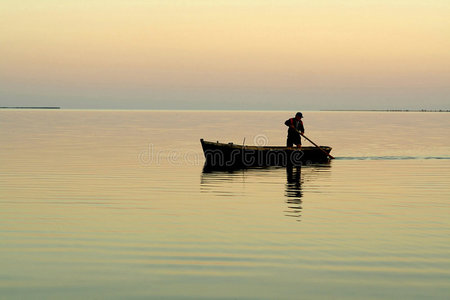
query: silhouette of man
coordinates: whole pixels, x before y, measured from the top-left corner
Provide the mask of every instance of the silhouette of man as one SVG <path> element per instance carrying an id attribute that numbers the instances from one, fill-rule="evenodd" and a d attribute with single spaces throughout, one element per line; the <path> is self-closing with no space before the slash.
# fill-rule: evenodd
<path id="1" fill-rule="evenodd" d="M 293 147 L 294 144 L 297 145 L 297 148 L 301 148 L 301 141 L 300 134 L 304 135 L 304 128 L 302 120 L 303 116 L 301 112 L 297 112 L 294 118 L 289 118 L 291 119 L 286 120 L 285 125 L 289 127 L 288 129 L 288 133 L 286 146 L 289 147 Z"/>

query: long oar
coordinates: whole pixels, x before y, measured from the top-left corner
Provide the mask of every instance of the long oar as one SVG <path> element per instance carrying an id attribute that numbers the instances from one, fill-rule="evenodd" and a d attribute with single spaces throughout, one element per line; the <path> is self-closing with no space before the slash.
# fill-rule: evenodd
<path id="1" fill-rule="evenodd" d="M 332 159 L 336 159 L 333 156 L 324 150 L 319 146 L 316 144 L 311 140 L 303 134 L 298 131 L 297 132 L 310 142 L 319 149 Z"/>

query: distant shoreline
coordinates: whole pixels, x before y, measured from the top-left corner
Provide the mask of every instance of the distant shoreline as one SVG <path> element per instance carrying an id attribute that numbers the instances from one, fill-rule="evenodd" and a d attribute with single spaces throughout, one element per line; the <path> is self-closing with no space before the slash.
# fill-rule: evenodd
<path id="1" fill-rule="evenodd" d="M 67 108 L 64 110 L 107 110 L 118 111 L 122 110 L 145 111 L 207 111 L 217 111 L 248 112 L 264 112 L 277 111 L 288 112 L 288 110 L 230 110 L 226 110 L 218 109 L 220 110 L 212 109 L 214 110 L 208 109 L 201 110 L 195 109 L 122 109 L 116 108 L 112 109 L 98 108 L 90 108 L 86 109 L 74 108 Z M 325 110 L 303 110 L 306 111 L 312 111 L 335 112 L 450 112 L 450 110 L 442 109 L 433 109 L 435 110 L 425 109 L 418 110 L 412 109 L 330 109 Z M 1 109 L 35 109 L 46 110 L 61 109 L 61 107 L 51 106 L 35 106 L 31 107 L 21 106 L 14 107 L 10 106 L 4 106 L 0 108 Z"/>
<path id="2" fill-rule="evenodd" d="M 60 109 L 60 107 L 0 107 L 0 109 Z"/>
<path id="3" fill-rule="evenodd" d="M 379 109 L 367 110 L 353 109 L 355 110 L 349 109 L 337 109 L 335 110 L 320 110 L 323 111 L 338 111 L 343 112 L 347 111 L 352 112 L 450 112 L 450 110 L 445 110 L 441 109 L 437 110 L 428 110 L 424 109 L 420 110 L 406 109 L 383 109 L 385 110 Z"/>

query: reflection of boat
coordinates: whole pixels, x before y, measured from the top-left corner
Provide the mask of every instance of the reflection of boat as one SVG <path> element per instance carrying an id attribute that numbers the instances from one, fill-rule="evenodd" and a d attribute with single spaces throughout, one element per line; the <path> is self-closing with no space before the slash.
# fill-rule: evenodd
<path id="1" fill-rule="evenodd" d="M 270 146 L 250 146 L 238 145 L 231 143 L 226 144 L 224 143 L 204 141 L 202 138 L 201 141 L 202 146 L 206 161 L 205 166 L 211 168 L 223 168 L 221 169 L 234 168 L 261 167 L 266 166 L 287 166 L 291 165 L 295 166 L 319 162 L 329 162 L 328 156 L 318 148 L 309 146 L 303 147 L 299 150 L 294 147 Z M 320 146 L 326 153 L 330 152 L 332 148 L 327 146 Z"/>

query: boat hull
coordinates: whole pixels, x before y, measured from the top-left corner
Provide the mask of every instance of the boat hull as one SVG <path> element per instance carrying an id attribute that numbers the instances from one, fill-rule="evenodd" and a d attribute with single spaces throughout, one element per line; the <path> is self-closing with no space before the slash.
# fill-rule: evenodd
<path id="1" fill-rule="evenodd" d="M 273 166 L 297 166 L 314 163 L 325 163 L 329 161 L 329 157 L 317 147 L 304 147 L 300 150 L 294 147 L 264 146 L 248 146 L 238 145 L 231 143 L 226 144 L 224 143 L 204 141 L 200 139 L 205 157 L 205 167 L 210 168 L 247 168 Z M 328 154 L 332 148 L 327 146 L 320 146 Z"/>

